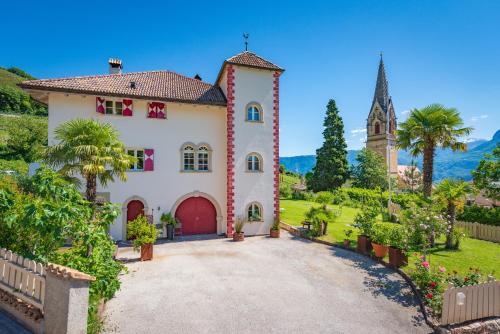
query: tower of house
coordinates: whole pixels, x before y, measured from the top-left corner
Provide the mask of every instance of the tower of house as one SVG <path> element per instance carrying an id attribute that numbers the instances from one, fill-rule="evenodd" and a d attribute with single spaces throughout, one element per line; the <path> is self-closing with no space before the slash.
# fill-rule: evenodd
<path id="1" fill-rule="evenodd" d="M 238 219 L 246 220 L 245 233 L 252 234 L 267 234 L 273 220 L 279 216 L 279 79 L 283 69 L 249 51 L 245 51 L 226 60 L 223 65 L 217 81 L 225 94 L 227 99 L 227 155 L 227 234 L 231 236 L 233 223 Z"/>
<path id="2" fill-rule="evenodd" d="M 397 167 L 398 155 L 396 147 L 396 133 L 397 123 L 394 109 L 391 97 L 388 91 L 388 87 L 383 60 L 381 55 L 378 71 L 377 79 L 374 96 L 370 111 L 367 120 L 367 138 L 366 147 L 382 155 L 392 175 L 397 175 Z"/>

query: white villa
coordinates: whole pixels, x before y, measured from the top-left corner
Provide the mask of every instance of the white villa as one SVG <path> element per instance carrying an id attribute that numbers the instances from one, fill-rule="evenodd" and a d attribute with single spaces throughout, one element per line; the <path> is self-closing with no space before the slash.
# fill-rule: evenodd
<path id="1" fill-rule="evenodd" d="M 142 213 L 152 216 L 155 223 L 159 223 L 160 214 L 170 211 L 179 221 L 176 232 L 183 235 L 213 233 L 231 235 L 236 217 L 252 221 L 246 224 L 244 230 L 247 235 L 268 234 L 273 221 L 279 214 L 279 79 L 283 69 L 251 52 L 246 51 L 224 61 L 214 84 L 204 83 L 197 74 L 193 79 L 170 71 L 123 73 L 121 60 L 109 59 L 109 75 L 100 75 L 28 81 L 19 84 L 35 98 L 47 104 L 49 112 L 49 145 L 54 143 L 54 129 L 63 122 L 77 118 L 89 118 L 112 124 L 120 133 L 129 153 L 137 157 L 137 163 L 130 167 L 127 182 L 116 181 L 105 188 L 98 187 L 98 195 L 112 202 L 122 204 L 121 215 L 111 227 L 110 232 L 115 240 L 126 239 L 127 222 Z"/>

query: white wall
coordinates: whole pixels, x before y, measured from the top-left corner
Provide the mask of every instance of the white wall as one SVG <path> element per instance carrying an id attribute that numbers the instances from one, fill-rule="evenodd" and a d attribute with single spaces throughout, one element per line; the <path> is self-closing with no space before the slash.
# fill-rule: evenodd
<path id="1" fill-rule="evenodd" d="M 246 209 L 249 203 L 256 201 L 263 206 L 263 222 L 246 223 L 245 230 L 246 235 L 261 234 L 268 234 L 274 218 L 274 200 L 273 141 L 273 71 L 256 69 L 238 66 L 234 66 L 235 72 L 235 105 L 234 109 L 235 121 L 235 180 L 234 184 L 235 188 L 235 216 L 246 217 Z M 263 123 L 254 123 L 245 121 L 246 107 L 249 102 L 256 102 L 260 104 L 263 110 Z M 252 152 L 258 152 L 263 157 L 263 172 L 259 173 L 246 172 L 246 156 Z"/>
<path id="2" fill-rule="evenodd" d="M 133 196 L 144 198 L 150 214 L 152 208 L 156 223 L 161 213 L 170 211 L 177 200 L 185 194 L 197 191 L 209 194 L 216 200 L 223 216 L 218 223 L 217 233 L 226 233 L 226 107 L 202 106 L 187 104 L 167 103 L 167 120 L 146 118 L 147 100 L 133 100 L 133 117 L 102 115 L 95 112 L 96 96 L 69 95 L 60 93 L 49 93 L 49 144 L 54 144 L 53 131 L 56 126 L 65 121 L 76 118 L 91 118 L 112 124 L 121 134 L 121 139 L 127 147 L 146 148 L 154 148 L 154 172 L 128 172 L 128 182 L 110 183 L 106 189 L 99 188 L 98 191 L 109 191 L 111 202 L 122 205 Z M 186 142 L 192 142 L 196 144 L 203 142 L 209 144 L 212 149 L 212 173 L 181 173 L 181 145 Z M 110 230 L 112 236 L 116 239 L 122 239 L 125 232 L 123 228 L 125 219 L 120 216 Z M 269 164 L 273 161 L 269 157 Z"/>

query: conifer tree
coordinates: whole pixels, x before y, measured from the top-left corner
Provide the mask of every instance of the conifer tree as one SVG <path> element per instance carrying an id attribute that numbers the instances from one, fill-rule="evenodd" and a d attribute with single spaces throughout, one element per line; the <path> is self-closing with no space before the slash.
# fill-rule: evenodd
<path id="1" fill-rule="evenodd" d="M 344 136 L 344 126 L 343 121 L 339 114 L 335 101 L 331 98 L 327 105 L 326 117 L 323 124 L 325 128 L 323 132 L 324 140 L 323 146 L 316 151 L 316 163 L 309 181 L 308 186 L 314 191 L 332 190 L 341 187 L 348 177 L 349 169 L 347 158 L 347 145 Z"/>

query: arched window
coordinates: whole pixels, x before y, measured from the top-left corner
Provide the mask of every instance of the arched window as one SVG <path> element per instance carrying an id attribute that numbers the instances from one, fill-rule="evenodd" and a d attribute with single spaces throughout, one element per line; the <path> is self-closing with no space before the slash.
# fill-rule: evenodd
<path id="1" fill-rule="evenodd" d="M 196 145 L 192 143 L 185 143 L 181 149 L 181 171 L 190 171 L 209 172 L 211 169 L 211 154 L 212 150 L 208 144 L 200 144 Z"/>
<path id="2" fill-rule="evenodd" d="M 209 150 L 207 146 L 200 146 L 197 151 L 197 166 L 199 171 L 209 171 Z"/>
<path id="3" fill-rule="evenodd" d="M 183 170 L 187 171 L 191 171 L 195 170 L 195 151 L 194 147 L 190 145 L 186 145 L 183 149 Z"/>
<path id="4" fill-rule="evenodd" d="M 380 134 L 380 124 L 379 122 L 375 122 L 375 134 Z"/>
<path id="5" fill-rule="evenodd" d="M 254 103 L 250 103 L 252 104 L 247 105 L 246 112 L 246 120 L 250 122 L 262 122 L 262 109 L 259 104 Z"/>
<path id="6" fill-rule="evenodd" d="M 262 160 L 261 156 L 256 153 L 252 153 L 247 156 L 247 171 L 256 172 L 262 171 Z"/>
<path id="7" fill-rule="evenodd" d="M 260 204 L 256 202 L 252 202 L 247 208 L 247 221 L 252 222 L 262 221 L 262 208 Z"/>

